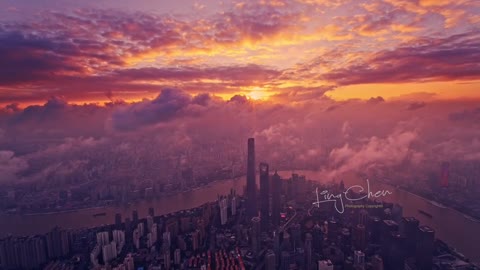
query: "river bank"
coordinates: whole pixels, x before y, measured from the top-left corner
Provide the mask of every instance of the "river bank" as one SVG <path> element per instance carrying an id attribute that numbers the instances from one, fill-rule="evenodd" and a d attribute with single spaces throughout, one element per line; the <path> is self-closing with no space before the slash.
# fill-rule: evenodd
<path id="1" fill-rule="evenodd" d="M 402 190 L 411 194 L 414 196 L 416 196 L 428 201 L 433 205 L 440 208 L 445 209 L 447 208 L 456 211 L 460 214 L 462 214 L 465 218 L 469 219 L 474 222 L 480 223 L 480 215 L 476 215 L 472 210 L 466 209 L 468 208 L 457 206 L 459 205 L 451 204 L 450 202 L 441 200 L 432 196 L 428 196 L 428 194 L 417 192 L 414 191 L 403 186 L 396 186 L 397 189 Z M 387 185 L 389 184 L 387 183 L 383 183 Z"/>

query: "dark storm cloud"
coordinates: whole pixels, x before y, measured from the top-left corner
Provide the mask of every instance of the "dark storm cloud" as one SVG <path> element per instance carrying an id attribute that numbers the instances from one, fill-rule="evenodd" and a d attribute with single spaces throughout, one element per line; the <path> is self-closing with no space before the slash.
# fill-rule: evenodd
<path id="1" fill-rule="evenodd" d="M 154 100 L 147 100 L 121 108 L 115 111 L 112 116 L 112 123 L 114 128 L 121 131 L 125 131 L 134 130 L 142 127 L 170 121 L 178 117 L 185 116 L 187 112 L 186 108 L 194 102 L 198 105 L 207 105 L 205 101 L 205 96 L 197 97 L 193 99 L 189 94 L 181 90 L 168 88 L 161 91 L 161 92 Z"/>
<path id="2" fill-rule="evenodd" d="M 44 105 L 32 105 L 23 109 L 7 110 L 0 110 L 0 129 L 4 130 L 3 142 L 7 144 L 19 141 L 26 141 L 30 142 L 35 141 L 50 141 L 61 140 L 67 137 L 90 136 L 97 137 L 103 135 L 106 131 L 105 127 L 107 117 L 119 104 L 108 106 L 100 106 L 93 104 L 76 105 L 67 103 L 65 99 L 61 97 L 51 97 Z M 7 106 L 12 108 L 12 105 Z"/>
<path id="3" fill-rule="evenodd" d="M 33 35 L 16 32 L 0 32 L 0 68 L 0 85 L 8 85 L 32 82 L 44 80 L 51 78 L 56 72 L 81 72 L 82 68 L 74 63 L 69 63 L 65 57 L 57 53 L 62 47 L 71 46 L 71 44 L 53 41 L 49 39 Z"/>
<path id="4" fill-rule="evenodd" d="M 480 107 L 473 109 L 466 109 L 462 111 L 454 112 L 449 115 L 449 119 L 453 121 L 462 121 L 467 122 L 476 121 L 477 123 L 480 122 Z"/>
<path id="5" fill-rule="evenodd" d="M 417 110 L 422 108 L 426 106 L 426 103 L 424 102 L 414 102 L 410 104 L 409 104 L 407 108 L 407 110 Z"/>
<path id="6" fill-rule="evenodd" d="M 371 104 L 375 104 L 383 102 L 385 102 L 385 99 L 383 97 L 379 96 L 375 97 L 371 97 L 367 102 Z"/>
<path id="7" fill-rule="evenodd" d="M 18 103 L 7 104 L 4 108 L 0 108 L 0 113 L 14 113 L 22 111 Z"/>
<path id="8" fill-rule="evenodd" d="M 248 100 L 246 96 L 242 95 L 234 95 L 234 96 L 230 98 L 229 102 L 242 103 L 248 103 Z"/>
<path id="9" fill-rule="evenodd" d="M 207 106 L 211 103 L 213 98 L 212 97 L 210 94 L 206 93 L 202 93 L 202 94 L 197 95 L 193 97 L 192 102 L 194 104 L 200 105 L 203 106 Z"/>
<path id="10" fill-rule="evenodd" d="M 268 81 L 280 75 L 280 72 L 276 70 L 252 64 L 253 65 L 239 66 L 200 67 L 188 67 L 166 68 L 152 68 L 125 69 L 116 71 L 112 76 L 112 80 L 124 80 L 128 81 L 143 80 L 159 80 L 164 79 L 169 80 L 188 81 L 206 79 L 213 79 L 225 81 L 232 81 L 239 84 L 243 82 L 246 86 L 250 83 L 257 81 Z"/>
<path id="11" fill-rule="evenodd" d="M 372 83 L 387 83 L 410 82 L 421 80 L 427 81 L 434 80 L 474 79 L 480 77 L 480 67 L 478 64 L 480 61 L 480 32 L 476 31 L 471 33 L 454 35 L 446 38 L 429 38 L 417 40 L 392 50 L 378 52 L 373 54 L 362 63 L 358 63 L 342 68 L 336 69 L 324 75 L 323 78 L 337 83 L 341 85 Z"/>
<path id="12" fill-rule="evenodd" d="M 14 118 L 12 123 L 16 124 L 20 122 L 32 120 L 37 121 L 54 120 L 62 116 L 62 112 L 66 111 L 69 107 L 67 102 L 64 98 L 54 96 L 49 99 L 43 106 L 37 105 L 33 105 L 26 108 L 19 114 Z"/>

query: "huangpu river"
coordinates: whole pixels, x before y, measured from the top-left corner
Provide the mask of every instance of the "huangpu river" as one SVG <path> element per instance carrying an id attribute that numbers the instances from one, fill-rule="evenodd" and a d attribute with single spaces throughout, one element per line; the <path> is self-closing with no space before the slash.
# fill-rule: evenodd
<path id="1" fill-rule="evenodd" d="M 11 235 L 23 235 L 42 234 L 47 232 L 56 226 L 64 228 L 76 228 L 91 227 L 114 223 L 115 213 L 120 213 L 123 219 L 131 216 L 133 210 L 137 210 L 140 218 L 146 217 L 149 207 L 155 208 L 155 215 L 161 215 L 196 207 L 210 201 L 215 201 L 218 195 L 228 194 L 232 188 L 238 194 L 242 194 L 246 181 L 245 177 L 215 181 L 206 186 L 193 190 L 166 197 L 159 198 L 148 201 L 144 200 L 125 206 L 111 206 L 78 210 L 71 212 L 63 212 L 47 214 L 29 215 L 16 214 L 12 215 L 0 215 L 0 236 Z M 408 192 L 370 179 L 370 186 L 372 191 L 383 190 L 388 190 L 393 193 L 380 199 L 388 202 L 397 203 L 403 207 L 403 216 L 415 216 L 422 225 L 427 225 L 435 229 L 435 237 L 444 241 L 455 248 L 473 261 L 480 261 L 480 253 L 477 246 L 480 242 L 480 223 L 470 219 L 456 210 L 433 204 L 428 200 Z M 366 181 L 350 173 L 343 178 L 345 185 L 350 186 L 357 184 L 366 187 Z M 300 175 L 305 175 L 308 180 L 323 182 L 320 178 L 320 173 L 315 171 L 294 171 Z M 284 178 L 289 178 L 292 172 L 287 170 L 278 173 Z M 419 209 L 433 216 L 428 217 L 419 213 Z M 99 213 L 105 213 L 104 216 L 93 216 Z"/>

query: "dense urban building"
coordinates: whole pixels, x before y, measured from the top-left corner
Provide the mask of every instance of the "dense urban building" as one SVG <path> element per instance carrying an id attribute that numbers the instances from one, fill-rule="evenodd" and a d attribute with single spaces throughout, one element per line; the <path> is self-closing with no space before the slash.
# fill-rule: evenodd
<path id="1" fill-rule="evenodd" d="M 255 148 L 255 143 L 254 138 L 248 138 L 248 147 L 247 151 L 248 155 L 247 160 L 247 173 L 246 194 L 246 198 L 247 202 L 246 209 L 247 214 L 249 217 L 253 217 L 257 215 L 257 195 L 256 179 Z"/>
<path id="2" fill-rule="evenodd" d="M 268 231 L 270 223 L 270 186 L 269 182 L 270 180 L 269 169 L 269 165 L 266 163 L 260 163 L 259 167 L 260 185 L 260 214 L 262 222 L 262 231 Z"/>
<path id="3" fill-rule="evenodd" d="M 155 217 L 155 208 L 149 207 L 146 216 L 140 216 L 137 210 L 123 220 L 121 214 L 116 214 L 111 225 L 75 230 L 56 228 L 47 234 L 24 237 L 10 236 L 0 240 L 0 267 L 5 270 L 26 269 L 109 269 L 116 270 L 161 269 L 230 269 L 347 270 L 399 270 L 409 269 L 424 270 L 479 269 L 440 240 L 435 238 L 435 232 L 431 227 L 421 225 L 415 217 L 402 217 L 402 211 L 394 210 L 401 207 L 390 203 L 375 201 L 365 198 L 351 202 L 350 208 L 340 214 L 332 204 L 313 204 L 318 197 L 310 191 L 319 188 L 326 190 L 345 190 L 343 183 L 333 183 L 322 185 L 293 173 L 290 179 L 283 179 L 276 173 L 270 176 L 268 164 L 262 162 L 259 166 L 260 192 L 246 190 L 246 196 L 237 195 L 234 190 L 225 195 L 219 195 L 216 200 L 198 207 Z M 261 210 L 253 215 L 248 209 L 259 204 Z M 254 154 L 253 140 L 248 139 L 249 154 Z M 247 188 L 253 177 L 247 177 Z M 248 166 L 247 173 L 251 175 L 252 167 Z M 291 194 L 287 183 L 292 183 Z M 369 209 L 368 205 L 382 206 Z"/>

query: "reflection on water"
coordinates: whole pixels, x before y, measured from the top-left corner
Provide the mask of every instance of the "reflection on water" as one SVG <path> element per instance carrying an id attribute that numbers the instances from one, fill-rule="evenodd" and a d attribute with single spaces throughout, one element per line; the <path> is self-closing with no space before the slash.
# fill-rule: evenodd
<path id="1" fill-rule="evenodd" d="M 172 196 L 160 198 L 150 201 L 142 201 L 128 206 L 108 207 L 79 210 L 75 212 L 59 213 L 44 215 L 30 215 L 26 216 L 16 215 L 0 216 L 0 234 L 3 236 L 7 234 L 24 235 L 44 233 L 59 225 L 64 228 L 73 228 L 90 227 L 114 223 L 114 217 L 116 213 L 121 213 L 123 219 L 131 216 L 133 210 L 138 210 L 139 217 L 146 217 L 149 207 L 155 207 L 155 215 L 160 215 L 196 207 L 206 202 L 216 200 L 217 195 L 228 193 L 233 188 L 239 194 L 243 194 L 243 187 L 246 182 L 245 176 L 240 178 L 218 181 L 206 187 Z M 456 248 L 474 261 L 480 261 L 480 255 L 477 251 L 476 245 L 480 242 L 480 223 L 470 220 L 455 210 L 432 204 L 431 202 L 411 193 L 380 183 L 376 183 L 374 179 L 370 179 L 372 190 L 390 190 L 394 194 L 384 197 L 385 201 L 400 204 L 403 208 L 403 216 L 415 216 L 423 224 L 435 228 L 436 236 Z M 365 185 L 365 181 L 353 175 L 348 175 L 343 178 L 346 186 L 357 184 Z M 296 171 L 296 173 L 306 175 L 307 179 L 321 181 L 319 172 L 311 171 Z M 419 214 L 418 210 L 422 210 L 432 215 L 432 218 Z M 278 172 L 283 177 L 289 177 L 292 172 Z M 107 215 L 94 217 L 93 214 L 106 212 Z"/>

